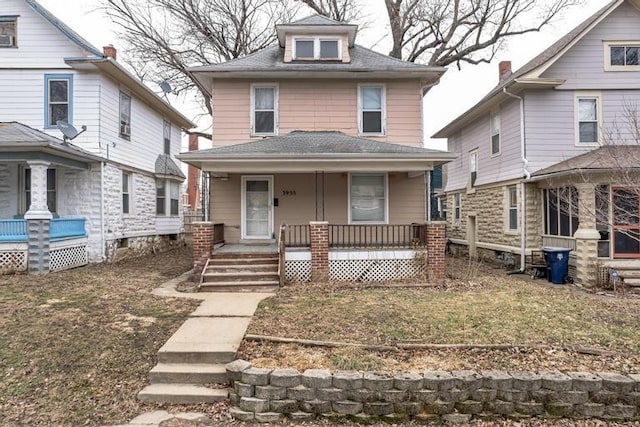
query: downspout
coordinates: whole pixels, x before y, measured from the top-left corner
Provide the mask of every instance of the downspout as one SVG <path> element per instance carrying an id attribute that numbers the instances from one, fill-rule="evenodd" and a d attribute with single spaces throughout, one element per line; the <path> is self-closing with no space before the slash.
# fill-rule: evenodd
<path id="1" fill-rule="evenodd" d="M 506 87 L 503 88 L 503 93 L 508 96 L 516 99 L 520 101 L 520 125 L 521 147 L 521 153 L 522 169 L 525 180 L 520 182 L 521 189 L 520 193 L 521 197 L 521 211 L 520 250 L 520 272 L 523 273 L 526 268 L 526 192 L 525 182 L 531 178 L 531 175 L 527 168 L 528 164 L 528 161 L 526 157 L 526 147 L 525 143 L 526 139 L 525 134 L 525 129 L 524 98 L 508 92 Z"/>
<path id="2" fill-rule="evenodd" d="M 107 261 L 106 252 L 107 248 L 106 247 L 105 230 L 104 203 L 104 180 L 105 167 L 104 169 L 105 162 L 100 162 L 100 230 L 101 238 L 100 236 L 101 258 L 101 262 Z M 107 147 L 108 150 L 108 144 Z"/>

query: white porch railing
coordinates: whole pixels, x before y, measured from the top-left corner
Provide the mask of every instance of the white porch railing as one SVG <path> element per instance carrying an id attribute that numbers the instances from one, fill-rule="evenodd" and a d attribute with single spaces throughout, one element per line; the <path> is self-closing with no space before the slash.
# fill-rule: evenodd
<path id="1" fill-rule="evenodd" d="M 542 237 L 542 247 L 557 247 L 568 248 L 575 252 L 576 248 L 576 242 L 575 238 L 562 236 L 550 236 L 546 235 Z"/>

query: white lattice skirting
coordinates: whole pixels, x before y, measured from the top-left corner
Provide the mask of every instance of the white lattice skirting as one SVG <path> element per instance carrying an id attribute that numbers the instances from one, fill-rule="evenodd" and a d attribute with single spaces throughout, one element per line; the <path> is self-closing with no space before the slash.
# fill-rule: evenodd
<path id="1" fill-rule="evenodd" d="M 0 248 L 0 274 L 11 274 L 19 272 L 23 272 L 27 270 L 27 249 L 16 248 L 5 250 Z"/>
<path id="2" fill-rule="evenodd" d="M 426 265 L 417 258 L 415 251 L 407 250 L 400 251 L 330 251 L 329 256 L 329 270 L 330 280 L 354 282 L 377 282 L 412 279 L 426 275 Z M 311 257 L 310 252 L 287 252 L 285 259 L 285 279 L 289 282 L 307 282 L 311 280 Z"/>
<path id="3" fill-rule="evenodd" d="M 86 239 L 79 239 L 72 242 L 60 242 L 52 243 L 50 249 L 50 271 L 60 271 L 88 264 L 88 256 Z"/>

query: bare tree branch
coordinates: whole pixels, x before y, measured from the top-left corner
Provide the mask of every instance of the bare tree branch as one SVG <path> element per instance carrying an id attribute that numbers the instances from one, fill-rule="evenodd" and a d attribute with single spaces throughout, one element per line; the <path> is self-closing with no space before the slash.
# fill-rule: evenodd
<path id="1" fill-rule="evenodd" d="M 362 4 L 356 0 L 294 0 L 297 2 L 301 2 L 318 14 L 325 16 L 340 22 L 354 22 L 358 20 L 362 17 Z"/>

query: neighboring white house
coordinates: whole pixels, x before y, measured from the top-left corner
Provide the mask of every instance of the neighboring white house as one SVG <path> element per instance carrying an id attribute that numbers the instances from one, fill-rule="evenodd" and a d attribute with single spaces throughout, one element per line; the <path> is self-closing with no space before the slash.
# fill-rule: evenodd
<path id="1" fill-rule="evenodd" d="M 627 270 L 627 279 L 640 273 L 640 217 L 639 177 L 640 142 L 638 132 L 640 97 L 640 4 L 637 0 L 614 0 L 524 66 L 512 73 L 510 63 L 501 63 L 499 84 L 477 104 L 434 135 L 448 138 L 449 149 L 461 155 L 458 159 L 446 165 L 447 234 L 452 244 L 466 246 L 471 254 L 493 252 L 505 259 L 515 259 L 547 245 L 572 249 L 571 260 L 578 281 L 587 285 L 595 282 L 597 265 Z"/>
<path id="2" fill-rule="evenodd" d="M 47 271 L 111 259 L 120 248 L 143 252 L 179 240 L 183 227 L 180 204 L 180 184 L 185 178 L 173 158 L 180 151 L 181 130 L 193 127 L 193 123 L 169 105 L 116 62 L 116 50 L 110 45 L 99 51 L 33 0 L 3 0 L 0 18 L 0 271 Z M 63 135 L 57 125 L 60 120 L 86 130 L 70 142 L 62 140 Z"/>

